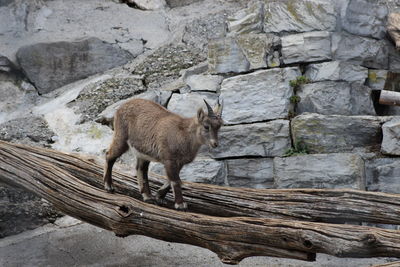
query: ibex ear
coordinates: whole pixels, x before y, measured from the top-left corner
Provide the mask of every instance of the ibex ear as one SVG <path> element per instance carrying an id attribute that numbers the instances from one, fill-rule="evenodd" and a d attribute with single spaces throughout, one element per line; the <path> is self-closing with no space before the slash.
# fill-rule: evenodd
<path id="1" fill-rule="evenodd" d="M 223 103 L 223 99 L 220 103 L 220 99 L 218 97 L 218 101 L 217 104 L 214 109 L 215 114 L 220 117 L 222 117 Z"/>
<path id="2" fill-rule="evenodd" d="M 202 108 L 199 108 L 197 112 L 197 118 L 199 123 L 200 123 L 204 121 L 206 115 L 205 114 L 205 113 Z"/>

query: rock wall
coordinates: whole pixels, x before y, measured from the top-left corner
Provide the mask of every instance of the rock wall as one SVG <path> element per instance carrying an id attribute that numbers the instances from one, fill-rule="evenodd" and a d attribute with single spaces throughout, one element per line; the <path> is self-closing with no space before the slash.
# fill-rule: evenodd
<path id="1" fill-rule="evenodd" d="M 223 117 L 225 124 L 220 133 L 220 146 L 208 152 L 209 157 L 224 164 L 217 165 L 212 161 L 206 166 L 203 159 L 194 162 L 190 165 L 195 173 L 198 167 L 214 169 L 214 173 L 225 176 L 207 181 L 233 186 L 280 188 L 310 187 L 315 188 L 349 188 L 397 193 L 400 180 L 396 166 L 400 135 L 398 131 L 399 125 L 398 108 L 392 107 L 384 113 L 374 97 L 377 90 L 387 89 L 396 90 L 396 86 L 390 86 L 398 70 L 392 59 L 400 56 L 395 50 L 393 42 L 386 33 L 387 18 L 396 6 L 393 2 L 361 0 L 335 1 L 309 0 L 283 1 L 263 0 L 250 2 L 247 7 L 229 16 L 226 21 L 227 29 L 226 36 L 209 40 L 208 51 L 208 71 L 203 74 L 188 76 L 185 81 L 191 81 L 212 75 L 224 78 L 216 91 L 212 90 L 215 97 L 223 98 L 225 104 Z M 172 110 L 180 110 L 182 115 L 192 115 L 188 110 L 203 106 L 199 92 L 192 91 L 190 83 L 186 82 L 185 94 L 174 93 L 171 99 L 194 99 L 190 101 L 169 101 L 168 108 Z M 209 92 L 203 98 L 212 99 Z"/>

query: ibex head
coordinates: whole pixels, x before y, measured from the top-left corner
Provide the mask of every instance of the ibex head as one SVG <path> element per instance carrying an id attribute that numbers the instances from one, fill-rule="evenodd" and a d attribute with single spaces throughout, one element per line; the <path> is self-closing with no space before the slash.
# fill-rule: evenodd
<path id="1" fill-rule="evenodd" d="M 214 148 L 218 146 L 218 132 L 223 123 L 222 117 L 222 113 L 223 105 L 218 101 L 216 106 L 213 110 L 206 100 L 204 100 L 207 108 L 207 115 L 201 107 L 197 113 L 197 117 L 199 125 L 199 133 L 201 140 L 203 144 L 208 144 L 209 146 Z"/>

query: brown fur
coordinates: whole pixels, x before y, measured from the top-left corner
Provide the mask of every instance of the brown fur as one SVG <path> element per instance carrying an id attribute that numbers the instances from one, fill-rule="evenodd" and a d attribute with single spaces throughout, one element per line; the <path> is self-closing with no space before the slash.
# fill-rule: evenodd
<path id="1" fill-rule="evenodd" d="M 167 110 L 163 107 L 151 101 L 140 99 L 134 99 L 123 104 L 117 111 L 114 117 L 114 133 L 113 140 L 106 155 L 106 162 L 104 176 L 105 189 L 112 192 L 112 181 L 111 174 L 113 165 L 116 159 L 128 150 L 129 147 L 137 151 L 137 174 L 140 190 L 143 196 L 144 201 L 152 202 L 153 200 L 149 187 L 147 173 L 150 160 L 160 162 L 165 166 L 167 176 L 169 181 L 158 190 L 156 197 L 157 202 L 161 202 L 172 186 L 175 197 L 175 207 L 178 209 L 186 209 L 186 205 L 183 201 L 179 172 L 184 165 L 193 161 L 201 145 L 207 143 L 215 148 L 218 144 L 218 131 L 222 124 L 221 114 L 222 110 L 222 106 L 218 105 L 215 116 L 206 115 L 203 109 L 199 109 L 196 117 L 190 118 L 184 118 Z"/>

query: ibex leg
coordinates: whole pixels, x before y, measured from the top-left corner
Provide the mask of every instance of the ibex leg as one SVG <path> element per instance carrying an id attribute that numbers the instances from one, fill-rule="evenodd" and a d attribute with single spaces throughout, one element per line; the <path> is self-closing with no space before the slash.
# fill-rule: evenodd
<path id="1" fill-rule="evenodd" d="M 109 192 L 113 192 L 112 181 L 112 169 L 115 162 L 118 157 L 119 157 L 128 150 L 128 146 L 125 139 L 120 138 L 116 138 L 115 134 L 112 143 L 109 148 L 109 149 L 106 153 L 106 160 L 103 179 L 104 179 L 104 188 Z"/>
<path id="2" fill-rule="evenodd" d="M 157 203 L 161 205 L 164 204 L 164 200 L 167 194 L 171 188 L 170 181 L 168 180 L 159 188 L 156 195 L 156 199 Z"/>
<path id="3" fill-rule="evenodd" d="M 143 159 L 137 158 L 137 163 L 136 168 L 137 172 L 137 176 L 139 187 L 140 193 L 142 194 L 144 202 L 148 202 L 152 203 L 153 202 L 153 198 L 150 189 L 148 179 L 148 173 L 149 161 Z"/>
<path id="4" fill-rule="evenodd" d="M 175 199 L 175 209 L 180 210 L 185 210 L 187 209 L 187 205 L 183 200 L 181 185 L 181 181 L 179 175 L 179 171 L 180 173 L 181 166 L 178 166 L 176 163 L 169 161 L 164 164 L 165 165 L 166 173 L 173 191 Z"/>

